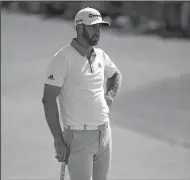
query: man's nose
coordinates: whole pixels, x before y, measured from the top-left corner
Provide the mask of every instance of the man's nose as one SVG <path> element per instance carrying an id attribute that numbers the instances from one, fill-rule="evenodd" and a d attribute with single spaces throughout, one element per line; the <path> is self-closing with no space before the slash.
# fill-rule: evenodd
<path id="1" fill-rule="evenodd" d="M 98 26 L 95 27 L 95 32 L 99 35 L 101 31 L 101 28 Z"/>

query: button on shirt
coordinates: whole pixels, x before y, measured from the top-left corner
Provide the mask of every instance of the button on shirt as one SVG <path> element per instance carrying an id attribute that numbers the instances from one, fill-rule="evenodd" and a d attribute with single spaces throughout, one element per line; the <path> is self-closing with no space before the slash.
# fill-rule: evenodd
<path id="1" fill-rule="evenodd" d="M 116 67 L 109 57 L 102 49 L 94 47 L 88 51 L 78 43 L 76 39 L 73 39 L 71 43 L 57 52 L 54 56 L 48 68 L 47 74 L 46 83 L 51 85 L 61 87 L 61 90 L 57 100 L 59 111 L 60 120 L 63 122 L 63 125 L 99 125 L 109 120 L 108 115 L 109 109 L 105 100 L 104 95 L 104 81 L 108 78 L 112 77 L 115 71 Z"/>

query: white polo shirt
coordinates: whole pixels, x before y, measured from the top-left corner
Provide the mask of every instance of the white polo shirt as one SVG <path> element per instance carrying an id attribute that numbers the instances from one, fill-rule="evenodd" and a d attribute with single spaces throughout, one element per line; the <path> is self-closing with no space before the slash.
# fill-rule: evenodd
<path id="1" fill-rule="evenodd" d="M 105 52 L 98 48 L 94 48 L 94 54 L 91 58 L 91 68 L 88 59 L 84 55 L 84 49 L 74 38 L 73 41 L 68 45 L 60 50 L 54 55 L 53 59 L 48 68 L 47 74 L 46 83 L 51 85 L 61 87 L 61 91 L 59 95 L 57 100 L 59 109 L 59 113 L 60 119 L 63 123 L 63 125 L 99 125 L 109 120 L 108 115 L 109 109 L 105 100 L 104 95 L 104 79 L 112 77 L 115 71 L 116 67 Z"/>

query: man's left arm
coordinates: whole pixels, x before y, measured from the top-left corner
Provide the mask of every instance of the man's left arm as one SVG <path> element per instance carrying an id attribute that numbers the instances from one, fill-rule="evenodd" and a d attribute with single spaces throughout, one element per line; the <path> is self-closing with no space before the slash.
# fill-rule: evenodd
<path id="1" fill-rule="evenodd" d="M 112 102 L 118 93 L 121 86 L 122 80 L 122 76 L 120 71 L 119 70 L 111 60 L 107 54 L 105 52 L 104 56 L 105 54 L 105 76 L 107 77 L 106 88 L 105 99 L 108 105 L 109 106 L 110 106 Z"/>
<path id="2" fill-rule="evenodd" d="M 106 85 L 106 89 L 105 98 L 108 105 L 109 107 L 118 93 L 121 86 L 122 78 L 122 76 L 119 70 L 117 69 L 119 68 L 116 68 L 114 73 L 112 77 L 107 79 Z"/>

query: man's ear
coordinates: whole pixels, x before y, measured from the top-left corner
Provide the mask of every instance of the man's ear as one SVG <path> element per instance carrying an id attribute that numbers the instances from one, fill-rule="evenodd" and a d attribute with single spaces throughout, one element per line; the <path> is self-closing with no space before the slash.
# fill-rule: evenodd
<path id="1" fill-rule="evenodd" d="M 78 34 L 82 34 L 83 32 L 83 24 L 79 24 L 77 25 L 76 26 L 76 30 Z"/>

